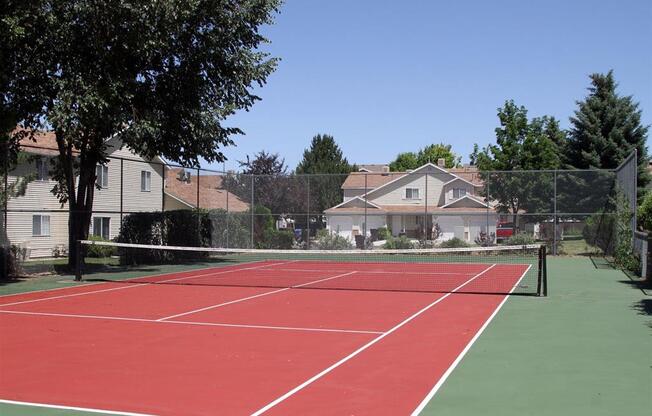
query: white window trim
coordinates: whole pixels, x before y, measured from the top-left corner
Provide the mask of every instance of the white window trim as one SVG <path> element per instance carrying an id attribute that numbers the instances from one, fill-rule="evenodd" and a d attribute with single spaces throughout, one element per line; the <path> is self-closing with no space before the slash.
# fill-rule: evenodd
<path id="1" fill-rule="evenodd" d="M 151 192 L 151 180 L 152 174 L 151 176 L 151 171 L 142 170 L 141 173 L 141 192 Z M 145 180 L 143 183 L 143 176 Z"/>
<path id="2" fill-rule="evenodd" d="M 96 175 L 97 177 L 96 182 L 102 190 L 103 189 L 108 189 L 109 185 L 108 170 L 109 170 L 108 166 L 104 165 L 97 165 L 96 170 Z"/>
<path id="3" fill-rule="evenodd" d="M 96 216 L 98 217 L 93 217 L 92 226 L 92 235 L 94 236 L 98 236 L 106 240 L 110 240 L 111 234 L 111 217 L 104 217 Z M 106 236 L 102 235 L 102 232 L 104 228 L 104 220 L 108 220 L 108 235 Z M 99 234 L 98 234 L 95 226 L 95 222 L 96 220 L 100 220 L 100 227 Z"/>
<path id="4" fill-rule="evenodd" d="M 48 215 L 42 215 L 38 214 L 40 215 L 33 215 L 32 218 L 32 236 L 35 237 L 50 237 L 51 233 L 51 225 L 50 216 Z M 39 218 L 39 234 L 36 234 L 34 228 L 34 220 L 35 218 Z M 47 218 L 47 233 L 44 233 L 44 218 Z"/>
<path id="5" fill-rule="evenodd" d="M 41 159 L 37 159 L 35 163 L 36 164 L 37 176 L 37 181 L 41 182 L 45 182 L 49 180 L 49 173 L 46 160 Z"/>
<path id="6" fill-rule="evenodd" d="M 406 187 L 405 190 L 403 199 L 408 200 L 420 200 L 420 189 L 418 188 L 414 188 Z M 408 197 L 408 190 L 411 190 L 412 197 Z M 414 197 L 414 191 L 416 191 L 417 197 Z"/>

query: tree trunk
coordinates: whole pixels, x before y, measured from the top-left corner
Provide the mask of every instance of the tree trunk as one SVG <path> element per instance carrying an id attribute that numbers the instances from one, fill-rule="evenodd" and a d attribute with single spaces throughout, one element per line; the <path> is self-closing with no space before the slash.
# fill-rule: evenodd
<path id="1" fill-rule="evenodd" d="M 92 214 L 96 176 L 95 169 L 96 163 L 93 161 L 84 161 L 80 164 L 79 185 L 76 194 L 76 201 L 70 204 L 69 217 L 69 251 L 68 266 L 71 270 L 75 270 L 84 263 L 84 252 L 83 247 L 80 253 L 78 240 L 84 240 L 88 238 Z M 81 275 L 76 275 L 76 280 L 80 279 Z"/>

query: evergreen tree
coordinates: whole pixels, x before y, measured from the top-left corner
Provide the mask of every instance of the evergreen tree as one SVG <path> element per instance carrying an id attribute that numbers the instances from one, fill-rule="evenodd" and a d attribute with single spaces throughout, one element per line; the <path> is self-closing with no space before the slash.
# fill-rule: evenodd
<path id="1" fill-rule="evenodd" d="M 313 137 L 310 147 L 304 151 L 303 158 L 296 168 L 296 174 L 309 174 L 314 175 L 309 178 L 310 194 L 310 212 L 320 213 L 329 208 L 342 202 L 342 191 L 341 187 L 348 174 L 356 169 L 345 157 L 332 136 L 319 134 Z"/>
<path id="2" fill-rule="evenodd" d="M 634 102 L 632 96 L 621 96 L 616 92 L 617 84 L 614 79 L 612 70 L 605 74 L 595 73 L 590 75 L 591 85 L 588 89 L 589 93 L 585 100 L 577 102 L 578 108 L 570 119 L 571 124 L 567 152 L 567 163 L 575 168 L 584 169 L 595 168 L 616 169 L 635 148 L 638 153 L 638 178 L 639 196 L 643 196 L 643 191 L 650 179 L 646 169 L 648 161 L 646 142 L 649 126 L 641 125 L 641 111 L 638 103 Z"/>

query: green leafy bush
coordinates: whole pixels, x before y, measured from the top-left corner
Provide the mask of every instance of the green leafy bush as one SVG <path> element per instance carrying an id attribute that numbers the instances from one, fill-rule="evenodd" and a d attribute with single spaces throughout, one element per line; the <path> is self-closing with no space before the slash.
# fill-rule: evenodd
<path id="1" fill-rule="evenodd" d="M 452 237 L 454 238 L 441 242 L 440 247 L 445 248 L 458 248 L 469 247 L 468 243 L 456 237 Z"/>
<path id="2" fill-rule="evenodd" d="M 414 243 L 406 236 L 400 236 L 402 237 L 388 239 L 383 246 L 384 249 L 411 249 L 415 247 Z"/>
<path id="3" fill-rule="evenodd" d="M 326 230 L 319 230 L 317 234 L 317 239 L 315 243 L 316 248 L 326 250 L 345 250 L 354 248 L 353 243 L 348 239 L 336 233 L 330 233 Z"/>
<path id="4" fill-rule="evenodd" d="M 117 248 L 112 246 L 90 245 L 86 247 L 86 256 L 96 258 L 105 258 L 113 256 L 117 254 Z M 106 240 L 99 236 L 89 236 L 89 240 L 94 241 L 103 242 L 107 242 L 110 240 Z"/>
<path id="5" fill-rule="evenodd" d="M 638 217 L 638 222 L 639 226 L 648 231 L 652 231 L 652 191 L 648 191 L 645 195 L 644 198 L 637 211 Z"/>
<path id="6" fill-rule="evenodd" d="M 19 251 L 21 249 L 16 245 L 12 245 L 8 246 L 0 246 L 0 280 L 8 280 L 17 277 L 22 272 L 19 259 L 21 258 Z"/>
<path id="7" fill-rule="evenodd" d="M 526 245 L 535 244 L 536 242 L 533 236 L 529 234 L 525 233 L 518 233 L 509 237 L 505 242 L 506 245 Z"/>
<path id="8" fill-rule="evenodd" d="M 390 230 L 386 227 L 380 227 L 382 228 L 378 228 L 377 232 L 379 241 L 380 240 L 388 240 L 392 238 L 392 234 Z"/>
<path id="9" fill-rule="evenodd" d="M 291 249 L 294 243 L 294 232 L 287 230 L 281 230 L 269 229 L 264 232 L 262 241 L 257 244 L 258 248 L 269 249 Z"/>

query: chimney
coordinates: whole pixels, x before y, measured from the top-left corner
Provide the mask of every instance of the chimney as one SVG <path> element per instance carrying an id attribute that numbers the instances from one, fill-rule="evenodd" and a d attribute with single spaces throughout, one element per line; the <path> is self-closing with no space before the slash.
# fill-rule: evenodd
<path id="1" fill-rule="evenodd" d="M 445 168 L 445 158 L 439 158 L 437 161 L 437 166 L 441 168 Z"/>

